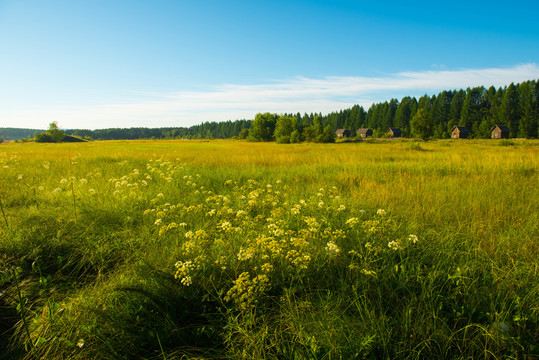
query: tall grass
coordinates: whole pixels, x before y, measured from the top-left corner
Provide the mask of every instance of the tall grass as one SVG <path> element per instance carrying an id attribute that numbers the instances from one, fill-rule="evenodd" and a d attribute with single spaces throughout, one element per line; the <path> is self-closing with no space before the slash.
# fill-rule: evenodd
<path id="1" fill-rule="evenodd" d="M 434 141 L 415 146 L 402 142 L 279 145 L 224 141 L 119 141 L 76 144 L 1 144 L 0 149 L 0 193 L 2 212 L 0 231 L 0 348 L 6 349 L 0 358 L 107 358 L 111 359 L 234 358 L 520 358 L 539 355 L 538 199 L 537 141 L 516 141 L 510 146 L 500 146 L 494 141 Z"/>

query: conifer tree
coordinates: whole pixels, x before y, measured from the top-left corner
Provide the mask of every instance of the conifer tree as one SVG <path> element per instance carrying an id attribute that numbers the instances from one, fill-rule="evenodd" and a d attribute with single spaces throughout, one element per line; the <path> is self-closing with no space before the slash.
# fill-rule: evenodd
<path id="1" fill-rule="evenodd" d="M 466 94 L 462 107 L 461 116 L 459 123 L 460 126 L 464 126 L 468 128 L 474 137 L 478 131 L 478 127 L 482 119 L 483 96 L 483 92 L 485 91 L 484 87 L 475 87 L 473 88 L 468 88 Z"/>
<path id="2" fill-rule="evenodd" d="M 394 126 L 400 128 L 404 133 L 408 129 L 411 116 L 412 108 L 411 110 L 412 101 L 410 97 L 404 97 L 398 106 L 395 113 Z"/>
<path id="3" fill-rule="evenodd" d="M 457 91 L 453 97 L 450 108 L 449 121 L 450 125 L 447 127 L 451 128 L 454 126 L 458 125 L 461 117 L 462 108 L 466 95 L 465 91 L 461 89 L 462 90 Z M 452 129 L 448 129 L 449 132 Z"/>
<path id="4" fill-rule="evenodd" d="M 521 116 L 519 126 L 519 131 L 518 136 L 524 138 L 533 138 L 537 136 L 537 115 L 534 102 L 534 93 L 535 84 L 531 82 L 524 82 L 518 86 L 518 90 L 520 99 L 520 110 Z"/>
<path id="5" fill-rule="evenodd" d="M 519 98 L 517 88 L 512 82 L 507 88 L 502 101 L 500 118 L 502 123 L 507 126 L 510 130 L 510 137 L 516 137 L 519 132 L 519 125 L 521 116 L 519 106 Z"/>

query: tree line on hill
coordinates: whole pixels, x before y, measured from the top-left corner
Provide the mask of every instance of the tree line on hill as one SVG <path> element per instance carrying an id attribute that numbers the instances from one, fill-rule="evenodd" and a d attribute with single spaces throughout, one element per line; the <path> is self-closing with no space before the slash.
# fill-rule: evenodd
<path id="1" fill-rule="evenodd" d="M 14 140 L 27 139 L 34 138 L 36 134 L 44 131 L 42 130 L 34 129 L 12 128 L 0 128 L 0 138 L 3 142 L 3 140 Z"/>
<path id="2" fill-rule="evenodd" d="M 298 142 L 302 141 L 319 142 L 333 141 L 336 129 L 349 129 L 354 136 L 359 128 L 372 128 L 374 137 L 382 137 L 389 127 L 396 127 L 401 129 L 403 137 L 417 137 L 449 138 L 451 130 L 456 125 L 468 127 L 470 138 L 490 138 L 490 128 L 496 124 L 506 125 L 510 130 L 510 137 L 538 138 L 539 106 L 539 81 L 531 80 L 522 83 L 496 88 L 475 87 L 466 89 L 444 91 L 432 96 L 425 95 L 419 98 L 407 96 L 398 101 L 397 99 L 373 104 L 368 110 L 358 105 L 325 115 L 319 113 L 303 114 L 257 114 L 254 120 L 242 120 L 219 122 L 207 122 L 189 127 L 145 128 L 118 128 L 94 130 L 65 130 L 65 134 L 87 139 L 115 140 L 120 139 L 215 139 L 238 138 L 259 141 Z M 37 136 L 36 131 L 25 129 L 13 129 L 5 128 L 0 130 L 0 138 L 9 139 L 17 139 L 22 134 L 30 138 L 30 132 Z"/>

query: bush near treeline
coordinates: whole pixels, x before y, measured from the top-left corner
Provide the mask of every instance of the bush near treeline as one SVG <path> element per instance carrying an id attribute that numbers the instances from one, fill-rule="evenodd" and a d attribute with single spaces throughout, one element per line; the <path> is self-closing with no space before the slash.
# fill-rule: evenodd
<path id="1" fill-rule="evenodd" d="M 70 143 L 77 142 L 83 142 L 87 141 L 78 137 L 70 135 L 66 135 L 63 131 L 59 129 L 57 122 L 53 122 L 49 125 L 49 129 L 44 133 L 37 134 L 34 139 L 35 142 L 42 143 L 49 143 L 70 142 Z M 28 139 L 22 139 L 24 143 Z"/>

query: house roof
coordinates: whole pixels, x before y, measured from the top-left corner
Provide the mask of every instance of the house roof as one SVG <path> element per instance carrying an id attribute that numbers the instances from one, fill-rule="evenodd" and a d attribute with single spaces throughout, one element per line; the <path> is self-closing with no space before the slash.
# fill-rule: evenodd
<path id="1" fill-rule="evenodd" d="M 394 133 L 392 134 L 400 134 L 401 132 L 400 128 L 390 127 L 387 131 L 387 132 L 391 132 L 390 131 Z"/>
<path id="2" fill-rule="evenodd" d="M 349 130 L 347 129 L 337 129 L 336 132 L 336 134 L 344 134 L 345 132 L 349 132 Z"/>
<path id="3" fill-rule="evenodd" d="M 452 132 L 456 129 L 460 132 L 464 133 L 468 133 L 469 131 L 466 127 L 462 126 L 456 126 L 450 131 Z"/>
<path id="4" fill-rule="evenodd" d="M 369 131 L 373 131 L 369 128 L 361 128 L 357 130 L 358 135 L 359 134 L 364 133 L 364 134 L 368 132 Z"/>
<path id="5" fill-rule="evenodd" d="M 490 129 L 491 133 L 497 126 L 502 132 L 510 132 L 510 129 L 504 125 L 497 125 L 497 124 Z"/>

